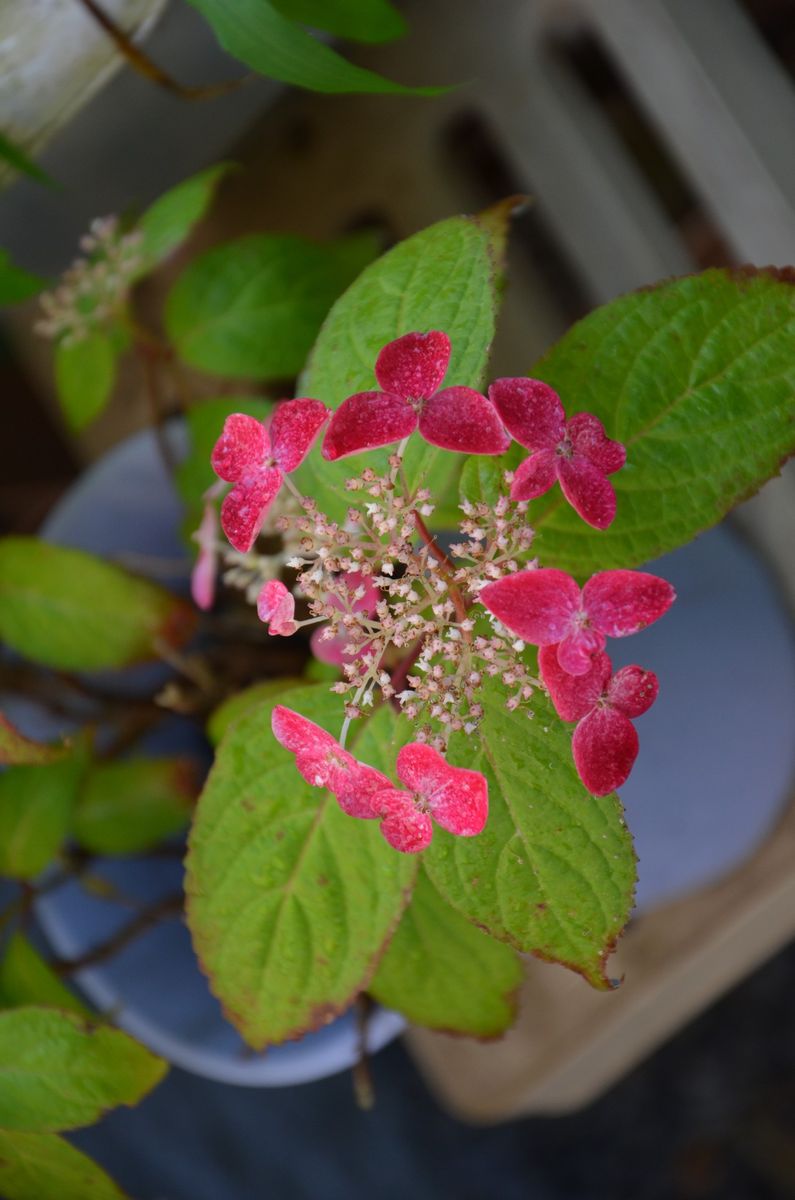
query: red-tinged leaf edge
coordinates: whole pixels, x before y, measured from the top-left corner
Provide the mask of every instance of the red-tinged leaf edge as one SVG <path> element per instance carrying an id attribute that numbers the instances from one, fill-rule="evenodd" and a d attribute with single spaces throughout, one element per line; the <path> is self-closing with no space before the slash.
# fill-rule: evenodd
<path id="1" fill-rule="evenodd" d="M 61 760 L 70 753 L 71 747 L 68 739 L 60 745 L 40 743 L 25 737 L 0 711 L 0 765 L 42 765 Z"/>
<path id="2" fill-rule="evenodd" d="M 251 1048 L 259 1052 L 265 1051 L 269 1046 L 299 1041 L 309 1034 L 316 1032 L 347 1012 L 359 995 L 365 992 L 376 973 L 380 962 L 390 943 L 410 902 L 419 865 L 417 860 L 410 885 L 402 889 L 403 902 L 400 906 L 382 944 L 369 964 L 365 976 L 347 998 L 337 1004 L 331 1003 L 318 1004 L 311 1009 L 307 1022 L 297 1026 L 277 1042 L 253 1039 L 248 1035 L 246 1017 L 231 1007 L 216 988 L 214 975 L 210 967 L 205 963 L 202 952 L 201 937 L 192 918 L 194 900 L 197 893 L 191 885 L 191 871 L 186 869 L 185 884 L 186 920 L 189 927 L 199 968 L 207 980 L 210 990 L 218 1001 L 224 1016 Z M 307 837 L 311 837 L 327 803 L 335 802 L 331 793 L 327 792 L 319 804 L 315 821 Z M 192 855 L 190 843 L 184 865 L 189 866 Z"/>

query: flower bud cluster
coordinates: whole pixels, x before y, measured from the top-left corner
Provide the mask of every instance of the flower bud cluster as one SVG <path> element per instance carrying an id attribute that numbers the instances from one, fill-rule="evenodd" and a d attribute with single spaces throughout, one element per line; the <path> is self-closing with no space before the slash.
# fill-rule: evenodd
<path id="1" fill-rule="evenodd" d="M 128 290 L 143 263 L 141 232 L 121 233 L 118 217 L 95 218 L 80 244 L 85 256 L 78 258 L 64 274 L 57 288 L 40 296 L 42 316 L 34 328 L 41 335 L 69 345 L 76 343 L 114 316 L 123 305 Z"/>

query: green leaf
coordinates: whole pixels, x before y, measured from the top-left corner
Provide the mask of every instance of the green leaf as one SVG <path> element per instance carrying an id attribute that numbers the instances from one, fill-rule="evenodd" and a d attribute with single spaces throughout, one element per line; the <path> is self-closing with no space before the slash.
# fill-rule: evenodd
<path id="1" fill-rule="evenodd" d="M 407 26 L 403 16 L 386 0 L 272 0 L 273 5 L 284 17 L 330 33 L 336 36 L 366 43 L 381 43 L 399 38 L 406 32 Z"/>
<path id="2" fill-rule="evenodd" d="M 440 1031 L 466 1034 L 480 1038 L 498 1037 L 513 1023 L 516 1015 L 516 994 L 523 976 L 521 962 L 511 948 L 483 933 L 445 902 L 424 871 L 420 871 L 412 899 L 368 989 L 377 1001 L 400 1012 L 414 1023 Z"/>
<path id="3" fill-rule="evenodd" d="M 54 745 L 32 741 L 22 734 L 0 712 L 0 764 L 32 765 L 58 761 L 70 753 L 68 744 Z"/>
<path id="4" fill-rule="evenodd" d="M 498 300 L 498 281 L 507 229 L 508 209 L 498 206 L 478 218 L 457 217 L 436 224 L 403 241 L 367 268 L 333 307 L 322 328 L 299 386 L 302 395 L 315 396 L 334 409 L 354 392 L 377 388 L 373 367 L 379 350 L 388 342 L 410 331 L 444 330 L 451 338 L 453 351 L 445 383 L 478 387 L 482 381 L 493 336 Z M 333 463 L 325 462 L 316 446 L 295 476 L 298 486 L 336 520 L 343 519 L 351 501 L 343 483 L 368 465 L 381 474 L 394 447 L 371 451 Z M 411 484 L 426 479 L 435 494 L 441 493 L 448 477 L 461 466 L 461 456 L 433 448 L 415 434 L 403 460 Z"/>
<path id="5" fill-rule="evenodd" d="M 8 1200 L 124 1200 L 124 1194 L 98 1164 L 56 1134 L 47 1133 L 7 1132 L 0 1129 L 0 1193 Z"/>
<path id="6" fill-rule="evenodd" d="M 78 433 L 95 419 L 104 409 L 112 394 L 116 377 L 117 350 L 112 337 L 105 330 L 94 330 L 76 342 L 58 344 L 55 353 L 55 381 L 58 398 L 70 429 Z"/>
<path id="7" fill-rule="evenodd" d="M 16 170 L 34 179 L 38 182 L 50 187 L 56 186 L 54 180 L 45 172 L 14 142 L 4 133 L 0 132 L 0 158 Z"/>
<path id="8" fill-rule="evenodd" d="M 410 88 L 388 80 L 373 72 L 350 63 L 288 19 L 267 0 L 236 0 L 233 5 L 224 0 L 188 0 L 211 24 L 222 47 L 254 70 L 273 79 L 323 93 L 392 93 L 433 97 L 446 89 L 432 87 Z"/>
<path id="9" fill-rule="evenodd" d="M 264 421 L 270 412 L 271 405 L 261 398 L 241 396 L 227 396 L 204 401 L 192 407 L 187 414 L 187 424 L 190 446 L 189 452 L 178 468 L 176 475 L 176 481 L 180 494 L 190 509 L 193 518 L 200 518 L 204 493 L 217 479 L 210 464 L 210 456 L 215 443 L 221 434 L 226 417 L 235 412 L 241 412 Z M 193 528 L 199 523 L 194 519 Z"/>
<path id="10" fill-rule="evenodd" d="M 202 370 L 232 377 L 281 378 L 294 375 L 301 369 L 322 322 L 334 300 L 376 254 L 376 243 L 371 234 L 358 234 L 323 246 L 296 236 L 254 234 L 215 248 L 193 261 L 177 281 L 167 299 L 165 319 L 168 334 L 182 360 Z"/>
<path id="11" fill-rule="evenodd" d="M 198 956 L 230 1020 L 254 1048 L 298 1037 L 325 1024 L 344 1010 L 369 981 L 379 956 L 409 898 L 417 863 L 391 849 L 380 835 L 378 823 L 349 818 L 328 793 L 306 784 L 296 771 L 294 758 L 275 741 L 270 728 L 270 714 L 277 700 L 337 734 L 342 720 L 342 702 L 321 685 L 283 693 L 241 717 L 225 736 L 199 804 L 190 839 L 187 872 L 188 918 Z M 356 751 L 381 770 L 393 762 L 397 720 L 386 706 L 371 722 Z"/>
<path id="12" fill-rule="evenodd" d="M 795 450 L 795 278 L 791 271 L 712 270 L 625 296 L 595 311 L 572 328 L 530 372 L 558 389 L 568 413 L 585 410 L 598 415 L 610 435 L 627 445 L 627 466 L 611 477 L 618 499 L 617 517 L 603 533 L 584 524 L 562 499 L 558 487 L 531 506 L 530 521 L 539 533 L 533 548 L 543 562 L 586 576 L 600 569 L 635 566 L 670 551 L 721 520 L 732 507 L 758 489 Z"/>
<path id="13" fill-rule="evenodd" d="M 451 740 L 449 762 L 483 772 L 489 783 L 490 816 L 484 832 L 473 839 L 457 838 L 438 829 L 424 859 L 430 877 L 445 899 L 476 925 L 514 948 L 578 970 L 595 988 L 610 987 L 605 965 L 631 910 L 635 877 L 635 855 L 617 795 L 593 798 L 580 783 L 571 758 L 570 735 L 540 692 L 533 700 L 534 719 L 524 711 L 508 712 L 502 685 L 492 680 L 483 693 L 484 716 L 477 740 L 455 734 Z"/>
<path id="14" fill-rule="evenodd" d="M 46 285 L 46 280 L 37 276 L 14 264 L 8 252 L 0 247 L 0 306 L 16 304 L 28 299 L 41 291 Z"/>
<path id="15" fill-rule="evenodd" d="M 124 1033 L 105 1026 L 93 1026 L 72 1014 L 32 1006 L 0 1012 L 0 1128 L 33 1132 L 50 1132 L 75 1128 L 94 1122 L 110 1107 L 136 1104 L 163 1078 L 168 1065 Z"/>
<path id="16" fill-rule="evenodd" d="M 178 646 L 192 634 L 196 618 L 187 604 L 164 589 L 82 551 L 52 545 L 32 537 L 9 537 L 0 539 L 0 639 L 24 656 L 43 665 L 66 670 L 88 670 L 121 667 L 154 657 L 157 640 Z"/>
<path id="17" fill-rule="evenodd" d="M 72 826 L 75 837 L 89 851 L 102 855 L 119 855 L 142 853 L 185 828 L 189 822 L 195 790 L 195 767 L 188 758 L 141 758 L 93 765 L 89 770 L 81 788 Z"/>
<path id="18" fill-rule="evenodd" d="M 17 932 L 9 941 L 0 960 L 0 1009 L 16 1008 L 25 1005 L 42 1005 L 72 1012 L 87 1019 L 93 1019 L 92 1012 L 59 978 L 26 938 Z"/>
<path id="19" fill-rule="evenodd" d="M 219 705 L 209 717 L 207 725 L 207 735 L 212 745 L 217 746 L 230 728 L 240 717 L 260 707 L 264 701 L 273 699 L 293 688 L 301 686 L 301 680 L 281 677 L 277 679 L 267 679 L 254 684 L 233 695 Z"/>
<path id="20" fill-rule="evenodd" d="M 213 166 L 185 180 L 162 195 L 144 212 L 135 227 L 143 236 L 141 254 L 145 264 L 140 273 L 144 273 L 164 259 L 185 240 L 192 229 L 208 210 L 219 182 L 231 168 L 230 163 L 222 163 Z"/>
<path id="21" fill-rule="evenodd" d="M 88 754 L 88 743 L 84 740 L 77 743 L 72 754 L 63 760 L 43 765 L 12 766 L 0 773 L 0 874 L 19 879 L 31 879 L 40 873 L 57 853 L 68 831 L 80 784 L 85 771 Z"/>
<path id="22" fill-rule="evenodd" d="M 462 498 L 473 503 L 484 503 L 493 508 L 500 496 L 509 492 L 503 481 L 504 466 L 500 459 L 484 456 L 470 456 L 466 461 L 460 478 L 460 494 Z"/>

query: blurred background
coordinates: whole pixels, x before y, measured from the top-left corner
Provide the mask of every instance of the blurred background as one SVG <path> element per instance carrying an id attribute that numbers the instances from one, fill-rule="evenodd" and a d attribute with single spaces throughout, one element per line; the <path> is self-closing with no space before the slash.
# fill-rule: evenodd
<path id="1" fill-rule="evenodd" d="M 436 99 L 314 95 L 255 77 L 225 96 L 191 104 L 129 70 L 74 0 L 6 0 L 0 12 L 0 113 L 4 126 L 26 130 L 26 143 L 59 188 L 9 178 L 0 196 L 0 242 L 23 267 L 53 278 L 69 264 L 92 217 L 138 210 L 185 176 L 223 157 L 241 165 L 222 184 L 213 211 L 178 254 L 141 286 L 138 303 L 155 326 L 168 286 L 197 252 L 243 233 L 286 231 L 322 239 L 362 227 L 377 229 L 385 246 L 455 212 L 474 212 L 510 194 L 529 194 L 533 201 L 514 222 L 505 307 L 492 361 L 493 374 L 523 374 L 553 341 L 595 305 L 666 276 L 751 262 L 784 266 L 795 262 L 795 4 L 783 0 L 405 0 L 409 35 L 388 47 L 346 49 L 347 56 L 404 83 L 457 85 Z M 795 922 L 791 869 L 795 821 L 784 796 L 775 795 L 773 835 L 751 841 L 719 882 L 650 904 L 627 939 L 625 970 L 641 982 L 611 1025 L 557 968 L 531 976 L 521 1030 L 494 1051 L 421 1035 L 391 1046 L 374 1060 L 377 1107 L 360 1113 L 347 1075 L 278 1091 L 238 1089 L 176 1072 L 140 1107 L 75 1136 L 139 1200 L 348 1200 L 361 1196 L 436 1198 L 779 1200 L 795 1196 L 795 950 L 787 947 Z M 66 433 L 54 394 L 50 345 L 32 333 L 35 303 L 7 312 L 0 333 L 4 436 L 0 442 L 0 523 L 4 531 L 33 532 L 82 469 L 147 422 L 147 403 L 134 366 L 123 372 L 112 406 L 79 438 Z M 184 0 L 117 0 L 108 6 L 154 60 L 187 85 L 236 78 L 244 69 L 220 51 L 207 24 Z M 791 472 L 769 486 L 733 520 L 754 547 L 782 604 L 795 603 L 795 480 Z M 213 393 L 239 391 L 239 382 L 212 381 Z"/>

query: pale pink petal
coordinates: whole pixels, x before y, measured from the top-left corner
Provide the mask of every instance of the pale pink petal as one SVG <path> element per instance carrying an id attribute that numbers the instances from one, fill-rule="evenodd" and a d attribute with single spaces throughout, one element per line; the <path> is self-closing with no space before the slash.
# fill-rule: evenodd
<path id="1" fill-rule="evenodd" d="M 274 735 L 284 748 L 294 753 L 304 750 L 309 750 L 320 754 L 338 745 L 337 740 L 320 726 L 285 706 L 277 705 L 272 712 L 271 722 Z"/>
<path id="2" fill-rule="evenodd" d="M 407 401 L 396 394 L 372 391 L 356 394 L 347 398 L 333 414 L 324 438 L 321 451 L 324 458 L 331 461 L 368 449 L 380 447 L 403 439 L 413 433 L 417 425 L 417 415 Z"/>
<path id="3" fill-rule="evenodd" d="M 357 761 L 335 741 L 332 746 L 320 752 L 313 749 L 302 749 L 296 752 L 296 767 L 307 782 L 314 786 L 325 787 L 336 794 L 337 790 L 343 788 L 347 773 L 353 770 Z"/>
<path id="4" fill-rule="evenodd" d="M 310 720 L 283 706 L 275 706 L 272 715 L 272 730 L 279 743 L 296 756 L 296 767 L 305 780 L 313 786 L 326 787 L 335 792 L 344 787 L 347 774 L 358 765 L 352 755 L 343 749 L 332 735 Z"/>
<path id="5" fill-rule="evenodd" d="M 411 794 L 392 787 L 376 794 L 373 798 L 373 806 L 377 808 L 382 817 L 380 828 L 382 835 L 393 848 L 403 853 L 416 853 L 424 850 L 431 844 L 433 828 L 430 815 L 417 808 Z"/>
<path id="6" fill-rule="evenodd" d="M 510 439 L 494 407 L 482 394 L 468 387 L 450 387 L 438 392 L 424 403 L 419 418 L 419 433 L 431 444 L 447 450 L 469 454 L 494 455 L 504 453 L 510 445 Z"/>
<path id="7" fill-rule="evenodd" d="M 279 404 L 274 411 L 269 429 L 274 459 L 283 472 L 289 473 L 295 470 L 304 459 L 330 412 L 320 401 L 307 398 L 297 398 Z"/>
<path id="8" fill-rule="evenodd" d="M 275 580 L 265 582 L 259 593 L 257 601 L 257 611 L 260 620 L 269 624 L 269 633 L 274 636 L 290 636 L 298 629 L 294 619 L 295 611 L 295 598 L 282 582 Z"/>
<path id="9" fill-rule="evenodd" d="M 573 449 L 576 453 L 585 457 L 604 474 L 612 474 L 624 466 L 626 459 L 626 450 L 622 443 L 608 438 L 605 433 L 604 427 L 598 418 L 588 413 L 577 413 L 567 421 L 566 432 Z"/>
<path id="10" fill-rule="evenodd" d="M 607 707 L 595 709 L 581 720 L 574 732 L 572 743 L 573 756 L 578 773 L 588 791 L 597 796 L 605 795 L 622 786 L 628 777 L 636 759 L 639 747 L 638 736 L 630 720 L 615 708 Z"/>
<path id="11" fill-rule="evenodd" d="M 263 466 L 270 453 L 270 439 L 267 431 L 261 422 L 245 414 L 236 413 L 227 416 L 221 435 L 216 443 L 211 455 L 211 465 L 216 474 L 222 479 L 228 482 L 235 482 L 255 472 L 258 467 Z"/>
<path id="12" fill-rule="evenodd" d="M 402 783 L 423 798 L 428 805 L 433 817 L 441 827 L 458 836 L 476 836 L 484 828 L 488 815 L 488 787 L 486 779 L 480 772 L 451 766 L 437 750 L 424 743 L 410 743 L 400 750 L 397 759 L 397 773 Z"/>
<path id="13" fill-rule="evenodd" d="M 616 497 L 613 487 L 600 469 L 592 464 L 586 457 L 576 454 L 572 458 L 558 457 L 557 468 L 562 490 L 566 498 L 581 518 L 594 528 L 605 529 L 612 523 L 616 512 Z"/>
<path id="14" fill-rule="evenodd" d="M 524 640 L 536 645 L 560 642 L 567 633 L 580 610 L 580 589 L 575 580 L 564 572 L 551 567 L 518 572 L 489 584 L 480 590 L 478 598 L 506 627 Z"/>
<path id="15" fill-rule="evenodd" d="M 539 673 L 550 695 L 551 700 L 560 718 L 565 721 L 576 721 L 586 715 L 596 704 L 603 694 L 611 673 L 611 664 L 606 652 L 597 652 L 591 660 L 588 671 L 581 675 L 573 675 L 560 665 L 557 645 L 548 645 L 539 648 L 538 659 Z"/>
<path id="16" fill-rule="evenodd" d="M 655 673 L 641 668 L 635 664 L 620 669 L 610 681 L 607 691 L 608 702 L 627 716 L 634 718 L 642 715 L 652 706 L 658 696 L 659 684 Z"/>
<path id="17" fill-rule="evenodd" d="M 644 572 L 625 570 L 611 570 L 595 574 L 585 585 L 583 591 L 583 607 L 594 627 L 610 637 L 621 637 L 636 633 L 656 621 L 670 608 L 676 594 L 670 583 L 658 577 Z"/>
<path id="18" fill-rule="evenodd" d="M 563 670 L 574 676 L 582 676 L 590 671 L 593 663 L 594 656 L 604 649 L 606 639 L 604 634 L 588 626 L 575 626 L 561 640 L 557 648 L 558 662 Z"/>
<path id="19" fill-rule="evenodd" d="M 521 501 L 534 499 L 543 494 L 557 481 L 557 456 L 553 450 L 542 449 L 535 452 L 521 463 L 515 472 L 510 493 L 512 501 Z"/>
<path id="20" fill-rule="evenodd" d="M 201 610 L 209 610 L 214 602 L 218 561 L 217 543 L 218 529 L 218 514 L 215 504 L 209 502 L 204 505 L 203 516 L 197 534 L 199 552 L 191 574 L 191 592 L 193 600 Z"/>
<path id="21" fill-rule="evenodd" d="M 375 366 L 375 374 L 381 389 L 407 399 L 426 399 L 434 393 L 442 382 L 448 366 L 451 352 L 451 344 L 447 335 L 440 331 L 431 331 L 427 333 L 411 332 L 387 344 L 379 353 Z"/>
<path id="22" fill-rule="evenodd" d="M 278 467 L 268 467 L 238 483 L 224 499 L 221 510 L 221 526 L 231 545 L 241 553 L 248 553 L 256 540 L 268 510 L 280 487 L 283 479 L 282 473 Z"/>
<path id="23" fill-rule="evenodd" d="M 369 765 L 354 761 L 353 766 L 338 771 L 332 789 L 343 811 L 350 816 L 362 819 L 372 819 L 382 815 L 382 807 L 375 805 L 375 797 L 386 789 L 393 789 L 393 784 L 389 778 Z"/>
<path id="24" fill-rule="evenodd" d="M 544 382 L 527 378 L 503 378 L 495 381 L 489 389 L 489 398 L 496 408 L 506 428 L 513 438 L 528 449 L 535 450 L 544 448 L 553 449 L 563 438 L 565 427 L 565 416 L 562 404 L 556 392 Z"/>

